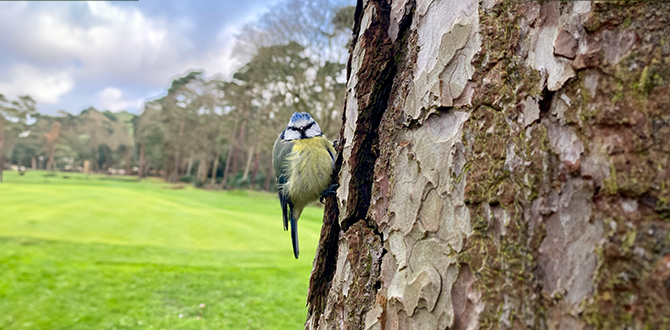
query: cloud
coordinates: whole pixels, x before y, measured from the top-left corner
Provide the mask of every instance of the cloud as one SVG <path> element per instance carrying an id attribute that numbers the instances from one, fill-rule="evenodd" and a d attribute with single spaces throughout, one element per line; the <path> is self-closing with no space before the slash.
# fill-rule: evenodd
<path id="1" fill-rule="evenodd" d="M 14 66 L 10 69 L 5 81 L 0 81 L 0 92 L 11 98 L 15 98 L 20 95 L 30 95 L 38 102 L 50 104 L 58 102 L 60 97 L 70 91 L 74 86 L 74 82 L 71 73 L 67 71 L 56 71 L 50 72 L 38 69 L 27 64 L 19 64 Z"/>
<path id="2" fill-rule="evenodd" d="M 141 107 L 143 103 L 143 99 L 129 100 L 124 100 L 122 91 L 116 88 L 108 87 L 103 90 L 97 94 L 98 100 L 96 107 L 102 110 L 109 110 L 115 112 L 121 111 L 128 110 L 128 108 L 137 108 Z"/>
<path id="3" fill-rule="evenodd" d="M 51 5 L 37 6 L 12 6 L 0 5 L 0 31 L 12 31 L 12 33 L 0 33 L 0 46 L 23 60 L 44 67 L 81 67 L 77 72 L 77 80 L 90 81 L 98 81 L 102 79 L 133 82 L 146 85 L 165 84 L 171 75 L 183 71 L 184 62 L 190 58 L 192 50 L 191 43 L 178 29 L 182 24 L 171 25 L 163 19 L 146 17 L 138 8 L 117 6 L 104 2 L 86 2 L 55 6 Z"/>
<path id="4" fill-rule="evenodd" d="M 81 2 L 0 2 L 0 66 L 0 94 L 29 94 L 37 100 L 40 110 L 52 113 L 60 109 L 75 112 L 91 105 L 99 106 L 104 105 L 117 109 L 122 105 L 132 107 L 140 98 L 147 99 L 156 95 L 156 91 L 168 88 L 171 80 L 191 70 L 204 70 L 208 78 L 215 75 L 228 79 L 241 64 L 230 56 L 237 25 L 249 19 L 266 4 L 276 0 L 246 0 L 245 4 L 234 2 L 204 2 L 156 1 L 148 0 L 141 3 Z M 109 86 L 122 94 L 117 99 L 113 99 L 114 94 Z M 101 94 L 106 91 L 105 100 Z"/>

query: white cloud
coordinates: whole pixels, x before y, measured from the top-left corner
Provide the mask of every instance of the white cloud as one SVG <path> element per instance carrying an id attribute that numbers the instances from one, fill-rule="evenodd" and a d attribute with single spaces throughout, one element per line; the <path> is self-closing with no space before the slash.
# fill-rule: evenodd
<path id="1" fill-rule="evenodd" d="M 129 100 L 124 100 L 122 91 L 116 88 L 112 87 L 108 87 L 103 90 L 97 94 L 98 100 L 96 107 L 102 110 L 109 110 L 114 112 L 126 110 L 129 108 L 137 108 L 141 107 L 143 103 L 143 99 Z"/>
<path id="2" fill-rule="evenodd" d="M 29 95 L 39 102 L 50 104 L 58 102 L 60 97 L 70 91 L 74 86 L 74 82 L 71 73 L 67 71 L 55 71 L 51 72 L 38 69 L 27 64 L 19 64 L 14 66 L 9 70 L 9 74 L 4 81 L 0 81 L 0 92 L 11 98 L 14 98 L 20 95 Z"/>
<path id="3" fill-rule="evenodd" d="M 103 78 L 122 80 L 134 79 L 149 84 L 164 83 L 173 73 L 183 71 L 183 63 L 191 46 L 189 41 L 181 35 L 180 31 L 170 28 L 169 22 L 147 17 L 136 8 L 120 7 L 104 2 L 89 2 L 84 4 L 72 4 L 78 8 L 76 22 L 68 13 L 65 5 L 35 12 L 33 8 L 25 6 L 14 6 L 3 15 L 0 9 L 0 31 L 13 31 L 10 35 L 0 36 L 0 40 L 21 57 L 48 66 L 57 66 L 70 65 L 73 60 L 79 61 L 83 69 L 78 73 L 78 78 L 93 81 Z"/>
<path id="4" fill-rule="evenodd" d="M 29 94 L 37 100 L 39 109 L 47 108 L 47 112 L 63 109 L 74 112 L 90 105 L 116 110 L 137 105 L 139 96 L 152 97 L 157 91 L 169 87 L 171 80 L 191 70 L 204 70 L 207 77 L 218 76 L 227 80 L 242 63 L 230 56 L 237 25 L 249 19 L 262 7 L 244 6 L 235 10 L 241 14 L 221 13 L 227 17 L 218 24 L 203 25 L 197 16 L 192 17 L 179 13 L 166 15 L 145 10 L 140 6 L 93 1 L 89 2 L 0 2 L 0 93 L 8 95 Z M 205 28 L 218 32 L 211 35 L 203 32 Z M 254 0 L 249 3 L 270 2 L 269 0 Z"/>

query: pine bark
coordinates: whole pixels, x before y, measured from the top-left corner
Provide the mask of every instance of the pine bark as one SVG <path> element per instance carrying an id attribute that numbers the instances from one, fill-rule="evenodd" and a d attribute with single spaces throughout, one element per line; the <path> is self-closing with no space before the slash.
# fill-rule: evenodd
<path id="1" fill-rule="evenodd" d="M 321 235 L 310 280 L 306 329 L 670 329 L 670 149 L 670 14 L 670 2 L 554 2 L 478 0 L 394 1 L 358 1 L 347 75 L 347 92 L 334 178 L 340 185 L 337 196 L 327 198 Z"/>

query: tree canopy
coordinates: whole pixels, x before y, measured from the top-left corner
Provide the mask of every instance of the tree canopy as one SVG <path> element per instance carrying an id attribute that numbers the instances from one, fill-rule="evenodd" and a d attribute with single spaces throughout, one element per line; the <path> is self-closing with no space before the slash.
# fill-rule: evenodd
<path id="1" fill-rule="evenodd" d="M 137 173 L 141 176 L 160 175 L 169 181 L 188 181 L 200 185 L 273 188 L 270 152 L 274 140 L 283 129 L 291 114 L 296 111 L 309 112 L 315 117 L 325 134 L 332 139 L 339 133 L 345 87 L 345 68 L 354 10 L 351 1 L 327 0 L 288 0 L 279 3 L 257 20 L 247 24 L 238 35 L 233 56 L 246 62 L 227 80 L 209 78 L 200 70 L 189 71 L 172 80 L 164 95 L 146 102 L 140 115 L 89 108 L 76 115 L 64 112 L 57 116 L 36 114 L 34 101 L 27 96 L 12 102 L 2 99 L 6 135 L 4 152 L 13 164 L 28 167 L 44 168 L 48 165 L 61 170 L 77 170 L 88 159 L 94 171 L 117 171 Z M 36 119 L 30 123 L 25 120 L 30 117 Z"/>

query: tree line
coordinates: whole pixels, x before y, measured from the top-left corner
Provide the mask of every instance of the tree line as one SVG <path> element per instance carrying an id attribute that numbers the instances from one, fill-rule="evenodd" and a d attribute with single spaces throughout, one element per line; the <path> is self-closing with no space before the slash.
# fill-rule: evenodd
<path id="1" fill-rule="evenodd" d="M 129 174 L 160 176 L 170 182 L 192 182 L 197 186 L 262 188 L 266 190 L 275 190 L 271 162 L 271 145 L 294 111 L 309 112 L 315 117 L 326 136 L 333 138 L 338 134 L 341 121 L 345 87 L 345 71 L 354 13 L 353 1 L 335 0 L 288 0 L 278 4 L 259 19 L 244 26 L 236 39 L 233 56 L 244 63 L 229 80 L 205 77 L 203 71 L 191 71 L 173 80 L 163 96 L 147 101 L 139 116 L 123 111 L 115 113 L 89 108 L 76 115 L 63 111 L 56 116 L 40 114 L 29 95 L 10 100 L 0 94 L 0 177 L 6 162 L 25 168 L 72 171 L 81 171 L 88 160 L 92 171 L 107 173 L 111 171 Z"/>

